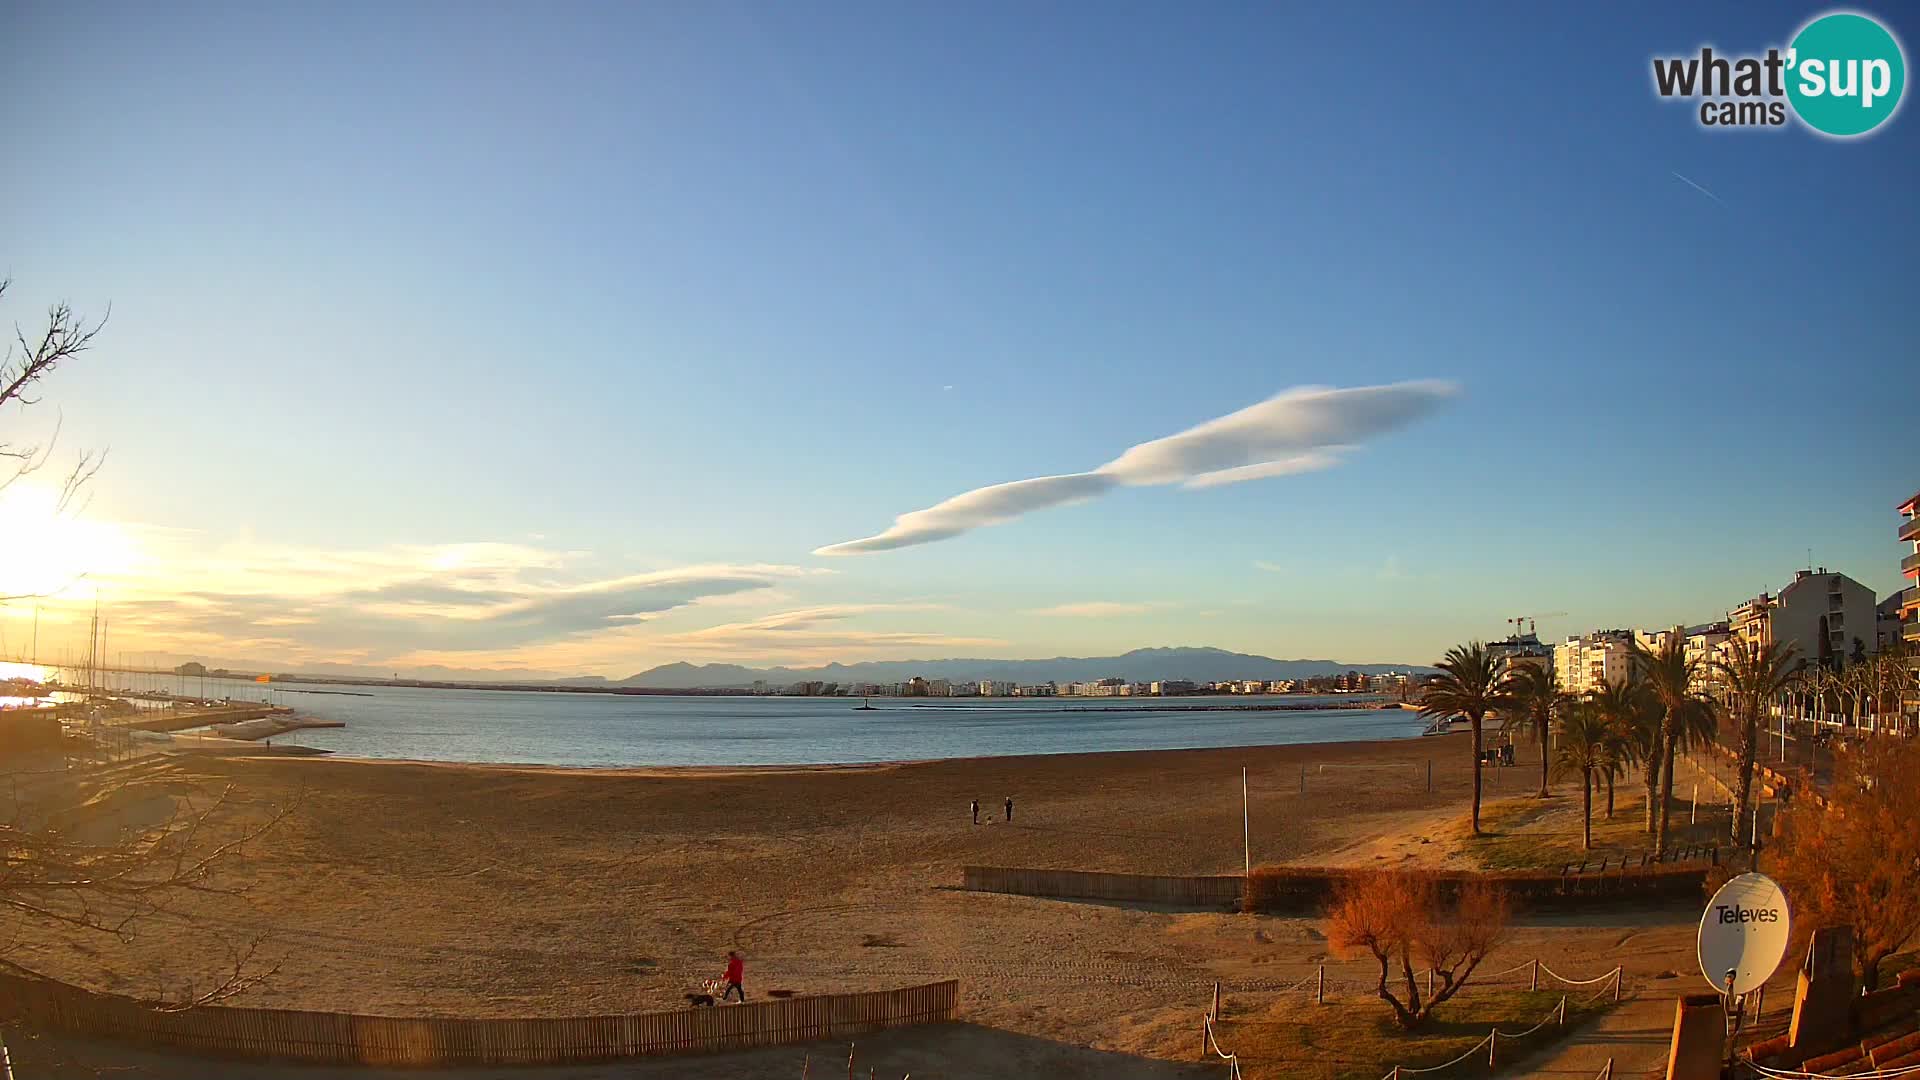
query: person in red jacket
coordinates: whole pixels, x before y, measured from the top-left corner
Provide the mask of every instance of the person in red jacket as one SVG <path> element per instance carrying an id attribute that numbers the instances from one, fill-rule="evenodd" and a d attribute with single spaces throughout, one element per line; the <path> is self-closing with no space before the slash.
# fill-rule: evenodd
<path id="1" fill-rule="evenodd" d="M 721 997 L 722 1002 L 729 1000 L 729 996 L 737 993 L 739 1002 L 744 1004 L 745 998 L 743 984 L 743 960 L 736 951 L 728 951 L 724 979 L 726 985 Z"/>

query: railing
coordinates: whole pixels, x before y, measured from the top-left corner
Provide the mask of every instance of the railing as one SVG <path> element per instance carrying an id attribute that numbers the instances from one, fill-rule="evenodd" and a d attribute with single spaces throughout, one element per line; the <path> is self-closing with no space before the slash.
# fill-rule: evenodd
<path id="1" fill-rule="evenodd" d="M 1909 541 L 1920 537 L 1920 514 L 1908 519 L 1899 526 L 1898 536 L 1899 541 Z"/>
<path id="2" fill-rule="evenodd" d="M 892 990 L 797 998 L 713 1008 L 690 1008 L 647 1014 L 509 1019 L 415 1018 L 219 1006 L 165 1012 L 129 998 L 92 992 L 54 981 L 0 974 L 0 997 L 23 1023 L 56 1031 L 173 1048 L 190 1053 L 340 1065 L 373 1066 L 531 1065 L 593 1062 L 691 1052 L 714 1052 L 795 1043 L 953 1020 L 957 1004 L 958 982 L 948 981 Z"/>

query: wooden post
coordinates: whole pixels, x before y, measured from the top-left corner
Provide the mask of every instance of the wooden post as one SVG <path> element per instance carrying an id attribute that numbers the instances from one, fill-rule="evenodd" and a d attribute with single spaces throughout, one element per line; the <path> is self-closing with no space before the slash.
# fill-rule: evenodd
<path id="1" fill-rule="evenodd" d="M 1698 781 L 1693 784 L 1692 791 L 1692 797 L 1690 802 L 1689 823 L 1691 825 L 1697 822 Z"/>
<path id="2" fill-rule="evenodd" d="M 1325 965 L 1320 964 L 1318 971 L 1316 990 L 1316 1004 L 1324 1004 L 1325 977 Z"/>
<path id="3" fill-rule="evenodd" d="M 849 1054 L 847 1070 L 848 1080 L 854 1080 L 855 1045 L 850 1042 L 849 1049 Z"/>
<path id="4" fill-rule="evenodd" d="M 1488 1061 L 1488 1065 L 1490 1069 L 1496 1067 L 1496 1058 L 1497 1040 L 1498 1032 L 1496 1027 L 1490 1034 L 1488 1041 L 1489 1046 Z"/>
<path id="5" fill-rule="evenodd" d="M 1430 795 L 1433 791 L 1433 763 L 1430 757 L 1427 762 L 1427 790 Z"/>
<path id="6" fill-rule="evenodd" d="M 803 1055 L 803 1069 L 802 1080 L 808 1080 L 810 1073 L 810 1055 Z"/>
<path id="7" fill-rule="evenodd" d="M 1621 985 L 1623 978 L 1623 966 L 1617 966 L 1614 972 L 1613 995 L 1613 1002 L 1618 1003 L 1620 999 L 1621 989 Z"/>
<path id="8" fill-rule="evenodd" d="M 1427 984 L 1426 991 L 1428 1001 L 1430 1002 L 1433 996 L 1433 979 L 1434 971 L 1432 967 L 1428 967 L 1426 974 L 1426 980 Z"/>
<path id="9" fill-rule="evenodd" d="M 1538 987 L 1539 963 L 1537 958 L 1532 961 L 1530 979 L 1530 991 L 1537 991 Z"/>
<path id="10" fill-rule="evenodd" d="M 1306 780 L 1307 775 L 1306 764 L 1303 762 L 1301 766 L 1300 779 L 1300 791 L 1304 796 L 1307 787 Z"/>
<path id="11" fill-rule="evenodd" d="M 1209 1017 L 1213 1019 L 1218 1019 L 1220 1014 L 1220 983 L 1216 980 L 1214 984 L 1212 1006 Z"/>

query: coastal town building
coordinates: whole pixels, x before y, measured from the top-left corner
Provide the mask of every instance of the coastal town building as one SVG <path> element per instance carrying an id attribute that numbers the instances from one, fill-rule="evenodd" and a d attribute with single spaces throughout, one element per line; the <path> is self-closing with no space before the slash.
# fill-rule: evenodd
<path id="1" fill-rule="evenodd" d="M 1497 663 L 1499 672 L 1503 674 L 1517 663 L 1551 668 L 1555 661 L 1554 649 L 1542 643 L 1533 631 L 1513 635 L 1505 639 L 1488 643 L 1487 650 Z"/>
<path id="2" fill-rule="evenodd" d="M 1916 492 L 1897 508 L 1902 520 L 1897 536 L 1908 547 L 1901 563 L 1903 587 L 1893 613 L 1901 639 L 1908 652 L 1910 664 L 1920 670 L 1920 492 Z M 1907 693 L 1903 700 L 1903 712 L 1920 712 L 1920 678 L 1909 680 Z"/>
<path id="3" fill-rule="evenodd" d="M 1848 576 L 1822 568 L 1798 571 L 1777 596 L 1763 593 L 1728 612 L 1731 637 L 1770 648 L 1782 643 L 1793 645 L 1796 657 L 1831 668 L 1866 657 L 1876 643 L 1877 602 L 1873 590 Z"/>
<path id="4" fill-rule="evenodd" d="M 1618 684 L 1627 680 L 1632 673 L 1634 635 L 1626 630 L 1614 629 L 1570 637 L 1553 648 L 1553 667 L 1558 687 L 1568 694 L 1582 695 L 1610 684 Z"/>
<path id="5" fill-rule="evenodd" d="M 1713 665 L 1717 661 L 1724 660 L 1727 654 L 1727 643 L 1732 637 L 1729 621 L 1723 620 L 1715 622 L 1655 630 L 1636 630 L 1633 639 L 1648 652 L 1657 652 L 1664 648 L 1667 641 L 1678 633 L 1685 642 L 1685 656 L 1696 672 L 1691 685 L 1696 689 L 1717 685 L 1721 680 Z"/>
<path id="6" fill-rule="evenodd" d="M 1908 645 L 1920 647 L 1920 491 L 1902 502 L 1899 508 L 1902 520 L 1898 533 L 1899 538 L 1908 548 L 1900 564 L 1904 585 L 1896 611 L 1901 627 L 1902 638 Z"/>

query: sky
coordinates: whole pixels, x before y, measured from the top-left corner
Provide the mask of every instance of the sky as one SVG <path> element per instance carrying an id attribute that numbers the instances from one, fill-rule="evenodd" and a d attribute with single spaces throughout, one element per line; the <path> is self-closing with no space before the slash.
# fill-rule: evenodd
<path id="1" fill-rule="evenodd" d="M 1820 5 L 1591 5 L 1540 12 L 1499 5 L 897 5 L 848 3 L 284 5 L 7 5 L 0 12 L 0 119 L 14 153 L 0 206 L 0 315 L 29 331 L 56 299 L 110 319 L 95 349 L 47 380 L 37 407 L 0 413 L 0 442 L 43 441 L 59 418 L 55 467 L 85 447 L 110 451 L 80 514 L 49 513 L 53 466 L 0 493 L 0 594 L 38 592 L 41 656 L 83 652 L 96 596 L 121 657 L 625 675 L 671 660 L 802 664 L 916 657 L 1101 655 L 1149 645 L 1209 645 L 1282 657 L 1418 663 L 1535 613 L 1542 636 L 1709 620 L 1814 561 L 1888 593 L 1900 585 L 1895 505 L 1918 488 L 1920 120 L 1909 106 L 1867 139 L 1829 141 L 1803 128 L 1713 132 L 1652 90 L 1651 57 L 1781 46 Z M 1 652 L 30 647 L 35 603 L 0 607 Z M 1912 43 L 1920 24 L 1904 7 L 1863 8 Z"/>

